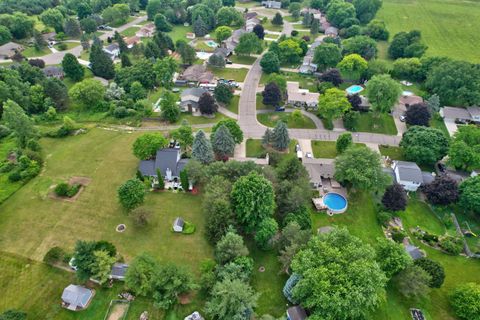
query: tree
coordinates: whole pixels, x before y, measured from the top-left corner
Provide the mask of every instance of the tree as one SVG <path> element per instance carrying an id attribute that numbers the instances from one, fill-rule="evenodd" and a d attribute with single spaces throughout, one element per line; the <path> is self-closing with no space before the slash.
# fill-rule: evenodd
<path id="1" fill-rule="evenodd" d="M 179 118 L 180 114 L 180 110 L 177 104 L 176 105 L 177 99 L 177 95 L 169 91 L 165 91 L 160 102 L 161 115 L 162 119 L 172 123 L 176 122 Z"/>
<path id="2" fill-rule="evenodd" d="M 138 81 L 133 81 L 130 87 L 129 96 L 130 97 L 131 97 L 133 101 L 137 102 L 136 101 L 144 99 L 147 97 L 147 93 L 145 89 L 142 84 Z"/>
<path id="3" fill-rule="evenodd" d="M 275 205 L 273 187 L 270 181 L 259 175 L 255 172 L 252 172 L 247 175 L 241 177 L 234 183 L 231 195 L 232 206 L 233 210 L 236 215 L 238 220 L 242 225 L 247 233 L 251 233 L 258 229 L 258 227 L 262 220 L 272 217 Z"/>
<path id="4" fill-rule="evenodd" d="M 22 108 L 15 102 L 11 100 L 7 100 L 3 107 L 3 119 L 7 127 L 13 131 L 17 140 L 18 145 L 22 148 L 26 147 L 28 141 L 33 138 L 37 137 L 37 130 L 34 126 L 33 121 L 27 116 Z"/>
<path id="5" fill-rule="evenodd" d="M 173 86 L 173 77 L 177 69 L 177 63 L 174 58 L 169 56 L 162 59 L 157 60 L 154 65 L 154 70 L 158 83 L 163 87 L 169 89 Z"/>
<path id="6" fill-rule="evenodd" d="M 25 312 L 13 309 L 8 309 L 10 310 L 7 310 L 1 314 L 0 315 L 0 320 L 26 320 L 27 316 L 27 312 L 26 314 Z"/>
<path id="7" fill-rule="evenodd" d="M 54 102 L 56 110 L 63 110 L 67 104 L 68 98 L 68 90 L 65 84 L 60 80 L 56 78 L 46 78 L 43 84 L 44 93 Z"/>
<path id="8" fill-rule="evenodd" d="M 343 84 L 343 80 L 340 73 L 338 69 L 335 68 L 331 68 L 324 72 L 323 72 L 319 78 L 321 80 L 325 82 L 329 82 L 335 86 L 339 86 L 342 82 Z M 348 98 L 351 96 L 347 97 Z"/>
<path id="9" fill-rule="evenodd" d="M 211 296 L 205 306 L 205 313 L 212 319 L 220 319 L 243 320 L 249 319 L 255 307 L 258 296 L 250 285 L 238 279 L 232 280 L 228 278 L 215 284 L 211 292 Z"/>
<path id="10" fill-rule="evenodd" d="M 90 64 L 92 72 L 97 76 L 102 77 L 106 79 L 111 79 L 115 76 L 115 72 L 113 62 L 107 54 L 102 50 L 102 45 L 94 41 L 94 42 L 91 48 L 90 55 Z"/>
<path id="11" fill-rule="evenodd" d="M 480 176 L 476 176 L 467 179 L 461 183 L 459 188 L 460 194 L 460 199 L 459 203 L 462 208 L 469 210 L 475 213 L 480 214 Z"/>
<path id="12" fill-rule="evenodd" d="M 376 19 L 370 21 L 366 27 L 365 34 L 369 36 L 371 38 L 377 40 L 381 40 L 385 41 L 388 40 L 389 34 L 384 21 Z"/>
<path id="13" fill-rule="evenodd" d="M 435 205 L 447 205 L 458 201 L 459 194 L 458 185 L 456 181 L 452 178 L 446 175 L 440 175 L 436 176 L 434 181 L 422 187 L 422 191 L 426 196 L 429 202 Z"/>
<path id="14" fill-rule="evenodd" d="M 418 81 L 423 80 L 424 74 L 422 68 L 422 64 L 419 58 L 398 58 L 393 64 L 392 75 L 398 79 L 406 79 L 412 81 Z"/>
<path id="15" fill-rule="evenodd" d="M 283 18 L 279 12 L 277 12 L 274 16 L 271 22 L 272 22 L 273 25 L 283 25 Z"/>
<path id="16" fill-rule="evenodd" d="M 287 125 L 282 121 L 278 121 L 272 132 L 272 147 L 275 149 L 279 151 L 283 151 L 287 149 L 289 145 L 290 141 Z"/>
<path id="17" fill-rule="evenodd" d="M 461 284 L 456 287 L 450 296 L 450 301 L 453 308 L 457 316 L 464 320 L 471 319 L 478 319 L 480 315 L 480 285 L 473 283 L 464 283 L 466 284 Z"/>
<path id="18" fill-rule="evenodd" d="M 64 17 L 60 10 L 59 10 L 55 8 L 49 8 L 42 13 L 39 18 L 45 25 L 54 29 L 57 33 L 63 31 L 63 27 Z"/>
<path id="19" fill-rule="evenodd" d="M 474 169 L 480 166 L 480 130 L 478 127 L 471 125 L 466 125 L 464 126 L 460 126 L 454 136 L 448 152 L 449 158 L 449 164 L 461 169 L 468 170 Z"/>
<path id="20" fill-rule="evenodd" d="M 364 58 L 364 59 L 369 60 L 375 57 L 377 52 L 376 41 L 366 36 L 360 35 L 359 36 L 355 36 L 348 39 L 342 40 L 343 52 L 341 52 L 345 55 L 358 54 Z"/>
<path id="21" fill-rule="evenodd" d="M 419 30 L 413 30 L 409 32 L 401 32 L 396 34 L 393 38 L 388 49 L 388 53 L 391 58 L 395 59 L 399 58 L 420 57 L 424 54 L 427 48 L 421 41 L 421 34 Z"/>
<path id="22" fill-rule="evenodd" d="M 427 105 L 431 113 L 434 113 L 439 111 L 440 109 L 440 99 L 438 95 L 436 94 L 434 94 L 430 96 L 426 102 Z"/>
<path id="23" fill-rule="evenodd" d="M 389 180 L 385 173 L 382 170 L 380 154 L 371 150 L 366 147 L 354 147 L 346 150 L 335 159 L 335 179 L 342 183 L 347 183 L 358 189 L 367 190 L 382 190 Z"/>
<path id="24" fill-rule="evenodd" d="M 232 7 L 221 7 L 218 11 L 216 15 L 216 21 L 218 26 L 238 26 L 243 25 L 244 21 L 242 13 L 240 12 L 236 9 Z"/>
<path id="25" fill-rule="evenodd" d="M 340 48 L 336 45 L 331 43 L 323 43 L 315 48 L 313 62 L 318 65 L 318 70 L 323 72 L 329 68 L 333 68 L 342 60 L 342 56 Z"/>
<path id="26" fill-rule="evenodd" d="M 248 256 L 249 253 L 247 247 L 244 245 L 243 238 L 239 235 L 232 231 L 228 231 L 221 239 L 216 245 L 215 250 L 215 259 L 218 264 L 223 265 L 234 260 L 239 257 Z"/>
<path id="27" fill-rule="evenodd" d="M 252 31 L 259 39 L 263 40 L 265 36 L 265 34 L 264 27 L 260 24 L 256 24 L 253 29 Z"/>
<path id="28" fill-rule="evenodd" d="M 263 249 L 266 250 L 270 248 L 272 243 L 271 242 L 273 238 L 278 232 L 278 225 L 275 219 L 271 218 L 267 218 L 262 220 L 258 226 L 258 229 L 255 234 L 255 241 L 258 246 Z"/>
<path id="29" fill-rule="evenodd" d="M 349 234 L 346 229 L 335 229 L 328 233 L 312 237 L 306 246 L 296 254 L 291 266 L 292 271 L 300 276 L 300 279 L 294 287 L 292 293 L 295 301 L 301 301 L 303 306 L 311 311 L 311 315 L 320 319 L 352 319 L 366 317 L 372 308 L 378 306 L 381 301 L 387 279 L 375 260 L 375 251 L 367 244 L 363 243 L 360 239 Z"/>
<path id="30" fill-rule="evenodd" d="M 155 269 L 155 274 L 151 283 L 153 294 L 154 306 L 166 310 L 171 309 L 178 301 L 179 295 L 188 292 L 196 287 L 190 274 L 184 269 L 176 266 L 170 263 Z"/>
<path id="31" fill-rule="evenodd" d="M 128 47 L 125 41 L 118 31 L 116 31 L 114 32 L 114 36 L 113 38 L 118 44 L 120 52 L 120 54 L 126 54 L 128 50 Z"/>
<path id="32" fill-rule="evenodd" d="M 214 158 L 213 150 L 209 140 L 208 141 L 203 130 L 199 130 L 196 134 L 193 142 L 192 151 L 192 158 L 204 164 L 207 164 L 213 162 Z"/>
<path id="33" fill-rule="evenodd" d="M 414 265 L 418 266 L 428 273 L 431 277 L 431 282 L 430 280 L 429 286 L 432 288 L 440 288 L 444 282 L 445 276 L 444 267 L 443 269 L 442 265 L 435 261 L 428 258 L 421 258 L 414 261 Z"/>
<path id="34" fill-rule="evenodd" d="M 7 43 L 12 40 L 12 35 L 9 29 L 6 27 L 2 25 L 0 25 L 0 45 L 3 45 Z"/>
<path id="35" fill-rule="evenodd" d="M 85 18 L 81 20 L 80 21 L 80 26 L 83 31 L 88 34 L 94 33 L 97 29 L 97 25 L 95 20 L 92 18 Z"/>
<path id="36" fill-rule="evenodd" d="M 216 113 L 218 109 L 218 107 L 213 97 L 207 92 L 204 92 L 199 99 L 198 103 L 199 109 L 202 114 L 208 115 L 212 115 Z"/>
<path id="37" fill-rule="evenodd" d="M 158 150 L 167 146 L 168 142 L 166 138 L 162 134 L 158 133 L 147 133 L 138 137 L 135 141 L 133 145 L 133 154 L 141 160 L 146 160 L 154 158 Z"/>
<path id="38" fill-rule="evenodd" d="M 64 71 L 66 76 L 70 78 L 76 82 L 81 80 L 84 76 L 84 70 L 82 66 L 74 55 L 70 53 L 66 53 L 62 61 L 62 65 L 63 71 Z"/>
<path id="39" fill-rule="evenodd" d="M 272 82 L 269 82 L 265 87 L 264 91 L 262 92 L 263 100 L 263 104 L 267 105 L 278 106 L 283 99 L 282 98 L 282 94 L 278 85 Z"/>
<path id="40" fill-rule="evenodd" d="M 153 21 L 156 14 L 162 11 L 164 5 L 162 2 L 162 0 L 149 0 L 147 3 L 146 9 L 148 20 Z M 167 3 L 166 1 L 165 4 Z"/>
<path id="41" fill-rule="evenodd" d="M 353 80 L 358 80 L 361 76 L 367 69 L 368 65 L 367 61 L 358 54 L 351 54 L 346 56 L 338 63 L 337 67 L 342 73 L 346 77 Z"/>
<path id="42" fill-rule="evenodd" d="M 128 5 L 123 3 L 117 3 L 112 6 L 105 8 L 102 13 L 102 17 L 106 24 L 110 23 L 116 25 L 121 25 L 126 23 L 128 18 L 130 14 L 130 9 Z"/>
<path id="43" fill-rule="evenodd" d="M 130 264 L 125 275 L 125 283 L 126 287 L 130 289 L 138 295 L 142 296 L 146 296 L 152 292 L 152 284 L 153 280 L 156 275 L 156 272 L 159 267 L 158 263 L 154 258 L 147 254 L 143 253 L 135 258 Z"/>
<path id="44" fill-rule="evenodd" d="M 231 134 L 235 144 L 239 144 L 242 143 L 243 139 L 243 133 L 239 126 L 237 121 L 233 119 L 223 119 L 218 122 L 212 127 L 212 133 L 211 137 L 213 137 L 220 126 L 225 126 Z"/>
<path id="45" fill-rule="evenodd" d="M 441 159 L 447 154 L 449 143 L 447 138 L 443 132 L 438 129 L 420 126 L 412 126 L 404 133 L 400 145 L 404 150 L 405 156 L 407 160 L 415 162 L 419 164 L 432 164 Z"/>
<path id="46" fill-rule="evenodd" d="M 288 39 L 281 41 L 278 45 L 279 52 L 278 55 L 282 63 L 283 62 L 291 63 L 293 64 L 298 62 L 301 60 L 301 56 L 305 53 L 301 45 L 306 42 L 303 40 L 299 40 L 295 38 L 288 38 Z"/>
<path id="47" fill-rule="evenodd" d="M 0 24 L 6 26 L 10 31 L 12 35 L 15 39 L 23 39 L 27 37 L 32 35 L 34 30 L 34 21 L 30 17 L 23 13 L 19 12 L 15 12 L 14 14 L 10 15 L 2 15 L 0 18 Z"/>
<path id="48" fill-rule="evenodd" d="M 347 28 L 354 24 L 358 24 L 358 20 L 354 17 L 356 16 L 355 7 L 351 3 L 340 1 L 332 1 L 328 6 L 326 11 L 327 15 L 327 20 L 335 26 L 339 28 Z"/>
<path id="49" fill-rule="evenodd" d="M 355 8 L 357 19 L 363 24 L 365 24 L 372 20 L 375 16 L 377 12 L 381 7 L 382 5 L 382 1 L 380 0 L 355 0 L 352 2 Z"/>
<path id="50" fill-rule="evenodd" d="M 229 197 L 232 186 L 228 180 L 221 176 L 214 176 L 209 181 L 203 201 L 203 212 L 205 213 L 206 217 L 205 233 L 207 238 L 211 243 L 215 244 L 226 235 L 230 227 L 235 224 L 234 216 L 230 206 L 230 201 Z M 191 168 L 187 168 L 188 171 Z"/>
<path id="51" fill-rule="evenodd" d="M 396 276 L 396 280 L 398 289 L 404 296 L 409 298 L 416 297 L 421 297 L 426 295 L 429 291 L 429 284 L 431 280 L 431 276 L 423 269 L 416 265 L 412 265 L 407 267 L 403 270 Z"/>
<path id="52" fill-rule="evenodd" d="M 48 44 L 41 33 L 35 30 L 34 30 L 33 34 L 34 46 L 35 50 L 40 51 L 47 47 Z M 21 53 L 17 51 L 16 53 L 21 55 Z M 23 60 L 22 58 L 20 61 Z"/>
<path id="53" fill-rule="evenodd" d="M 446 61 L 435 67 L 428 73 L 425 85 L 431 94 L 437 94 L 440 98 L 441 105 L 454 105 L 465 106 L 476 105 L 480 103 L 480 70 L 474 65 L 467 62 L 459 61 Z"/>
<path id="54" fill-rule="evenodd" d="M 288 10 L 290 14 L 291 14 L 293 19 L 297 20 L 300 16 L 301 11 L 302 7 L 303 6 L 299 3 L 297 2 L 293 2 L 289 4 Z"/>
<path id="55" fill-rule="evenodd" d="M 280 61 L 276 53 L 272 52 L 266 52 L 262 57 L 260 63 L 261 68 L 262 66 L 262 71 L 268 74 L 273 73 L 278 73 L 280 70 Z"/>
<path id="56" fill-rule="evenodd" d="M 348 133 L 342 133 L 338 138 L 336 142 L 336 147 L 337 153 L 342 153 L 351 146 L 352 146 L 353 142 L 352 141 L 352 137 L 351 133 L 347 132 Z"/>
<path id="57" fill-rule="evenodd" d="M 215 133 L 212 139 L 212 144 L 213 150 L 217 159 L 226 161 L 233 154 L 235 146 L 235 142 L 230 132 L 226 126 L 222 124 L 218 128 Z"/>
<path id="58" fill-rule="evenodd" d="M 390 77 L 389 75 L 374 75 L 368 82 L 366 87 L 367 89 L 367 96 L 373 110 L 377 112 L 384 113 L 391 111 L 392 107 L 397 103 L 402 91 L 401 85 Z"/>
<path id="59" fill-rule="evenodd" d="M 78 20 L 73 18 L 67 18 L 64 23 L 64 24 L 63 28 L 66 35 L 73 38 L 78 37 L 82 34 L 82 32 Z"/>
<path id="60" fill-rule="evenodd" d="M 232 30 L 230 27 L 226 26 L 220 26 L 216 28 L 215 32 L 215 36 L 218 42 L 221 43 L 232 35 Z"/>
<path id="61" fill-rule="evenodd" d="M 118 194 L 119 200 L 123 207 L 128 210 L 131 210 L 143 204 L 146 192 L 145 185 L 143 182 L 135 178 L 128 180 L 122 185 L 118 189 Z"/>
<path id="62" fill-rule="evenodd" d="M 185 64 L 191 65 L 197 58 L 195 49 L 186 42 L 186 41 L 182 40 L 178 40 L 176 43 L 176 50 L 180 55 L 182 59 L 182 62 Z"/>
<path id="63" fill-rule="evenodd" d="M 83 282 L 87 280 L 94 275 L 95 268 L 97 267 L 97 260 L 95 254 L 96 251 L 102 251 L 106 252 L 109 256 L 115 258 L 117 253 L 116 249 L 114 245 L 106 241 L 77 241 L 73 257 L 75 266 L 77 268 L 76 273 L 79 280 Z"/>
<path id="64" fill-rule="evenodd" d="M 100 104 L 99 103 L 103 101 L 105 94 L 105 89 L 101 82 L 95 79 L 89 78 L 90 79 L 85 79 L 80 82 L 76 83 L 69 91 L 69 95 L 74 101 L 78 103 L 85 108 L 91 108 L 93 109 Z"/>
<path id="65" fill-rule="evenodd" d="M 213 54 L 209 57 L 208 62 L 209 64 L 215 67 L 220 68 L 224 68 L 226 64 L 225 58 L 221 55 L 219 54 Z"/>
<path id="66" fill-rule="evenodd" d="M 93 278 L 99 281 L 101 285 L 105 284 L 109 279 L 112 270 L 112 266 L 116 261 L 116 257 L 111 257 L 108 251 L 102 250 L 98 250 L 93 252 L 95 260 L 91 268 Z"/>
<path id="67" fill-rule="evenodd" d="M 406 268 L 408 266 L 412 264 L 412 259 L 404 249 L 403 245 L 402 245 L 390 240 L 384 239 L 379 239 L 378 244 L 376 250 L 376 259 L 381 268 L 384 272 L 388 279 L 392 278 L 395 275 Z"/>
<path id="68" fill-rule="evenodd" d="M 318 107 L 318 115 L 330 121 L 340 118 L 345 113 L 351 108 L 351 106 L 346 96 L 344 91 L 336 88 L 332 88 L 326 90 L 324 94 L 320 95 Z"/>
<path id="69" fill-rule="evenodd" d="M 386 188 L 385 192 L 382 198 L 382 203 L 387 210 L 394 211 L 404 211 L 407 205 L 407 195 L 403 187 L 399 183 L 394 183 Z"/>
<path id="70" fill-rule="evenodd" d="M 217 84 L 214 90 L 214 94 L 215 100 L 226 105 L 228 105 L 233 97 L 232 89 L 229 85 L 223 83 Z"/>
<path id="71" fill-rule="evenodd" d="M 187 120 L 183 120 L 179 128 L 173 131 L 172 134 L 172 138 L 173 138 L 178 141 L 182 149 L 186 151 L 190 149 L 193 143 L 194 139 L 192 128 L 189 124 Z"/>
<path id="72" fill-rule="evenodd" d="M 160 14 L 156 14 L 154 18 L 154 22 L 156 29 L 162 32 L 168 32 L 172 30 L 172 27 L 164 15 L 159 13 Z"/>
<path id="73" fill-rule="evenodd" d="M 193 30 L 196 36 L 198 37 L 202 37 L 208 34 L 208 27 L 201 17 L 199 17 L 194 21 L 193 26 Z"/>
<path id="74" fill-rule="evenodd" d="M 254 33 L 245 33 L 240 36 L 240 37 L 238 45 L 235 48 L 235 53 L 239 55 L 249 55 L 253 53 L 257 54 L 261 53 L 263 49 L 262 42 Z"/>

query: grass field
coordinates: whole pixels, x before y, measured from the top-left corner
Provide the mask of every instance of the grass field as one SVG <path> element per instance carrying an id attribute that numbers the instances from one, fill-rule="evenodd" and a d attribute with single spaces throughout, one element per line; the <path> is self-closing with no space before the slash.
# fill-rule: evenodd
<path id="1" fill-rule="evenodd" d="M 409 31 L 415 29 L 422 31 L 422 37 L 429 48 L 427 52 L 428 56 L 445 56 L 477 63 L 480 62 L 480 57 L 478 54 L 478 45 L 480 38 L 480 1 L 430 0 L 385 0 L 376 17 L 385 21 L 391 37 L 395 34 L 401 31 Z"/>
<path id="2" fill-rule="evenodd" d="M 240 96 L 238 95 L 234 95 L 229 104 L 225 106 L 228 110 L 237 114 L 238 114 L 238 109 Z"/>
<path id="3" fill-rule="evenodd" d="M 229 80 L 232 79 L 235 81 L 239 82 L 243 82 L 249 70 L 246 68 L 235 69 L 231 68 L 220 68 L 209 66 L 208 69 L 214 73 L 214 74 L 217 78 L 221 78 Z"/>
<path id="4" fill-rule="evenodd" d="M 257 57 L 251 56 L 247 56 L 233 54 L 228 58 L 234 63 L 249 65 L 251 65 L 256 61 Z"/>
<path id="5" fill-rule="evenodd" d="M 51 53 L 51 51 L 47 48 L 45 48 L 41 50 L 36 50 L 36 48 L 32 46 L 33 47 L 27 47 L 23 52 L 22 50 L 22 55 L 23 55 L 28 58 L 35 57 L 40 57 Z"/>
<path id="6" fill-rule="evenodd" d="M 174 43 L 178 40 L 184 40 L 189 41 L 186 37 L 186 33 L 188 32 L 192 32 L 192 26 L 175 25 L 171 31 L 167 33 L 172 39 Z"/>
<path id="7" fill-rule="evenodd" d="M 387 114 L 375 114 L 372 112 L 363 112 L 365 113 L 360 113 L 357 121 L 355 125 L 355 131 L 360 132 L 368 132 L 384 134 L 393 135 L 397 135 L 397 130 L 392 116 Z"/>
<path id="8" fill-rule="evenodd" d="M 291 113 L 283 112 L 271 112 L 267 113 L 263 113 L 257 114 L 257 120 L 262 124 L 269 127 L 274 127 L 278 121 L 282 121 L 286 123 L 288 127 L 292 129 L 296 128 L 307 129 L 315 129 L 316 127 L 315 123 L 311 119 L 307 117 L 302 114 L 298 120 L 291 117 Z"/>
<path id="9" fill-rule="evenodd" d="M 138 27 L 133 26 L 126 29 L 120 33 L 121 35 L 127 37 L 131 37 L 135 35 L 138 30 L 139 32 L 140 28 Z"/>
<path id="10" fill-rule="evenodd" d="M 334 141 L 318 141 L 312 140 L 311 144 L 312 146 L 313 156 L 316 158 L 329 158 L 331 159 L 337 157 L 336 142 Z M 365 146 L 365 144 L 361 143 L 356 143 L 353 145 L 358 146 Z"/>
<path id="11" fill-rule="evenodd" d="M 59 47 L 60 44 L 55 44 L 54 47 L 56 49 L 59 51 L 64 51 L 69 50 L 80 45 L 80 43 L 76 42 L 62 42 L 67 46 L 65 50 L 61 50 Z"/>

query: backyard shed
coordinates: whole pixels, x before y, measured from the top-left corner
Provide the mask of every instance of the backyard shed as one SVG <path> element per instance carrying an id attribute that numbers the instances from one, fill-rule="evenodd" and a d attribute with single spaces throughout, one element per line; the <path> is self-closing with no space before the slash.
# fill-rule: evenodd
<path id="1" fill-rule="evenodd" d="M 62 294 L 62 298 L 63 304 L 68 310 L 76 311 L 81 310 L 87 308 L 90 302 L 93 297 L 93 291 L 84 287 L 76 285 L 71 284 L 65 288 Z"/>
<path id="2" fill-rule="evenodd" d="M 179 217 L 177 217 L 174 222 L 173 224 L 173 228 L 174 232 L 182 233 L 181 232 L 183 231 L 184 225 L 185 224 L 183 219 Z"/>

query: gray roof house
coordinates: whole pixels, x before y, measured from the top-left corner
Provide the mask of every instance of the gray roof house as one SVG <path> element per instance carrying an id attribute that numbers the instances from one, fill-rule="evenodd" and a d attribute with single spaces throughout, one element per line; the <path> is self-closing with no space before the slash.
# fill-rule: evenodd
<path id="1" fill-rule="evenodd" d="M 440 110 L 440 115 L 445 119 L 454 121 L 458 120 L 463 121 L 470 121 L 480 123 L 480 107 L 473 106 L 465 108 L 449 107 L 445 107 Z"/>
<path id="2" fill-rule="evenodd" d="M 120 55 L 120 49 L 118 44 L 117 43 L 113 43 L 103 48 L 103 51 L 108 54 L 111 59 L 113 60 L 116 58 Z"/>
<path id="3" fill-rule="evenodd" d="M 51 77 L 59 79 L 63 79 L 64 77 L 64 73 L 62 68 L 61 67 L 53 66 L 46 66 L 42 71 L 46 77 Z"/>
<path id="4" fill-rule="evenodd" d="M 306 157 L 302 159 L 302 163 L 306 169 L 308 173 L 312 187 L 317 188 L 322 186 L 322 179 L 330 179 L 334 177 L 335 168 L 334 159 L 318 158 L 308 158 Z"/>
<path id="5" fill-rule="evenodd" d="M 327 28 L 326 28 L 324 33 L 326 36 L 333 37 L 337 37 L 338 35 L 338 28 L 331 26 Z"/>
<path id="6" fill-rule="evenodd" d="M 222 44 L 223 46 L 224 47 L 228 49 L 232 52 L 234 51 L 240 40 L 241 35 L 242 35 L 247 32 L 246 30 L 242 29 L 236 29 L 238 30 L 234 30 L 231 36 L 225 40 L 224 40 Z"/>
<path id="7" fill-rule="evenodd" d="M 266 8 L 280 9 L 282 3 L 279 1 L 268 0 L 266 1 L 262 1 L 261 4 Z"/>
<path id="8" fill-rule="evenodd" d="M 298 306 L 293 306 L 289 308 L 288 308 L 286 314 L 287 312 L 287 319 L 290 320 L 303 320 L 307 319 L 307 315 L 305 311 L 302 307 Z"/>
<path id="9" fill-rule="evenodd" d="M 183 80 L 190 81 L 188 82 L 206 83 L 210 83 L 213 81 L 214 77 L 213 73 L 207 70 L 207 67 L 204 65 L 193 64 L 195 65 L 190 66 L 186 69 L 183 72 L 178 78 L 178 79 Z"/>
<path id="10" fill-rule="evenodd" d="M 110 279 L 123 280 L 125 279 L 125 275 L 128 269 L 128 264 L 122 263 L 115 263 L 112 265 L 111 272 L 111 273 L 109 277 Z"/>
<path id="11" fill-rule="evenodd" d="M 298 82 L 287 82 L 287 104 L 294 106 L 298 106 L 308 108 L 316 108 L 318 105 L 320 94 L 318 93 L 311 92 L 307 89 L 300 89 Z"/>
<path id="12" fill-rule="evenodd" d="M 142 160 L 139 165 L 139 171 L 145 176 L 157 177 L 157 170 L 160 170 L 161 173 L 166 180 L 171 181 L 175 178 L 179 179 L 180 173 L 188 162 L 189 159 L 181 159 L 181 152 L 179 148 L 164 148 L 157 151 L 156 156 L 154 160 Z"/>
<path id="13" fill-rule="evenodd" d="M 303 60 L 302 64 L 299 69 L 299 72 L 305 74 L 311 74 L 317 71 L 317 64 L 314 63 L 313 60 L 315 49 L 317 47 L 322 44 L 322 40 L 315 40 L 310 46 Z"/>
<path id="14" fill-rule="evenodd" d="M 16 52 L 20 52 L 24 50 L 24 47 L 21 45 L 13 42 L 9 42 L 1 46 L 0 47 L 0 58 L 7 59 L 11 58 Z"/>
<path id="15" fill-rule="evenodd" d="M 175 232 L 179 232 L 179 233 L 183 231 L 184 225 L 185 223 L 183 219 L 179 217 L 177 217 L 174 222 L 173 225 L 173 229 Z"/>
<path id="16" fill-rule="evenodd" d="M 423 184 L 429 183 L 433 180 L 433 176 L 427 172 L 422 172 L 416 163 L 412 162 L 402 161 L 394 161 L 392 169 L 393 169 L 393 176 L 396 182 L 404 187 L 405 190 L 410 191 L 416 191 Z"/>
<path id="17" fill-rule="evenodd" d="M 93 291 L 84 287 L 76 285 L 71 284 L 65 288 L 62 294 L 62 300 L 65 307 L 69 310 L 75 311 L 82 310 L 88 307 L 90 302 L 93 297 Z"/>
<path id="18" fill-rule="evenodd" d="M 198 111 L 198 102 L 200 98 L 203 94 L 208 92 L 205 88 L 199 87 L 193 87 L 195 88 L 190 88 L 183 91 L 181 94 L 180 108 L 182 112 L 190 112 L 194 113 Z"/>

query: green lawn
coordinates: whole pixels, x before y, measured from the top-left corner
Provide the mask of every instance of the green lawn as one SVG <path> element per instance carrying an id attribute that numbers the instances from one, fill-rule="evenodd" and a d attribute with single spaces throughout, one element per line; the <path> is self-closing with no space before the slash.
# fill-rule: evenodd
<path id="1" fill-rule="evenodd" d="M 229 104 L 225 106 L 228 110 L 237 114 L 238 114 L 238 108 L 240 96 L 238 95 L 234 95 L 232 99 Z"/>
<path id="2" fill-rule="evenodd" d="M 52 52 L 47 48 L 45 48 L 41 50 L 36 50 L 36 48 L 32 46 L 33 47 L 28 47 L 23 51 L 22 52 L 23 56 L 27 57 L 27 58 L 44 56 L 45 55 L 49 54 Z"/>
<path id="3" fill-rule="evenodd" d="M 336 142 L 334 141 L 322 141 L 312 140 L 312 144 L 311 142 L 313 154 L 315 158 L 329 158 L 331 159 L 336 157 L 337 155 L 336 146 Z M 355 146 L 365 146 L 365 144 L 361 143 L 354 143 Z"/>
<path id="4" fill-rule="evenodd" d="M 262 23 L 263 26 L 265 30 L 267 30 L 275 32 L 281 32 L 283 28 L 283 25 L 276 25 L 272 24 L 271 19 L 269 19 L 266 23 Z"/>
<path id="5" fill-rule="evenodd" d="M 186 33 L 191 32 L 193 31 L 192 26 L 174 25 L 172 31 L 171 31 L 167 33 L 172 39 L 174 43 L 178 40 L 182 39 L 183 40 L 189 41 L 186 37 Z"/>
<path id="6" fill-rule="evenodd" d="M 246 144 L 246 156 L 248 157 L 257 158 L 261 158 L 265 157 L 266 153 L 266 151 L 262 144 L 262 141 L 259 139 L 247 139 Z"/>
<path id="7" fill-rule="evenodd" d="M 302 114 L 301 118 L 297 119 L 292 119 L 291 113 L 283 112 L 271 112 L 267 113 L 263 113 L 257 114 L 257 120 L 262 124 L 269 127 L 274 127 L 278 121 L 282 121 L 286 123 L 288 127 L 294 129 L 294 128 L 309 129 L 315 129 L 316 127 L 315 123 L 309 118 Z"/>
<path id="8" fill-rule="evenodd" d="M 236 7 L 243 8 L 250 8 L 258 6 L 260 6 L 262 5 L 258 2 L 254 1 L 242 2 L 238 2 L 238 0 L 235 4 Z"/>
<path id="9" fill-rule="evenodd" d="M 76 42 L 62 42 L 67 46 L 65 50 L 61 50 L 59 47 L 60 44 L 55 44 L 54 47 L 56 49 L 59 51 L 64 51 L 69 50 L 80 45 L 80 43 Z"/>
<path id="10" fill-rule="evenodd" d="M 138 30 L 139 32 L 140 28 L 138 27 L 133 26 L 126 29 L 120 33 L 121 35 L 127 37 L 131 37 L 135 35 Z"/>
<path id="11" fill-rule="evenodd" d="M 284 77 L 286 81 L 290 81 L 299 82 L 301 90 L 302 89 L 307 89 L 311 91 L 312 92 L 318 92 L 317 85 L 317 80 L 312 76 L 307 75 L 303 75 L 299 73 L 287 72 L 283 72 L 283 70 L 280 74 Z M 262 75 L 260 79 L 260 84 L 266 84 L 268 80 L 268 76 L 266 73 L 262 73 Z"/>
<path id="12" fill-rule="evenodd" d="M 249 56 L 239 55 L 234 54 L 228 58 L 234 63 L 240 64 L 251 65 L 255 62 L 257 58 L 253 56 Z"/>
<path id="13" fill-rule="evenodd" d="M 295 22 L 300 21 L 300 18 L 296 19 L 291 16 L 287 16 L 285 17 L 284 15 L 283 19 L 289 22 Z"/>
<path id="14" fill-rule="evenodd" d="M 448 137 L 450 137 L 450 135 L 447 129 L 444 121 L 438 113 L 435 113 L 430 121 L 430 126 L 438 129 L 442 131 Z"/>
<path id="15" fill-rule="evenodd" d="M 429 48 L 427 52 L 428 56 L 448 56 L 452 58 L 469 61 L 477 63 L 480 62 L 480 57 L 478 54 L 478 44 L 480 40 L 480 2 L 475 1 L 429 0 L 385 0 L 376 17 L 386 22 L 391 38 L 395 34 L 401 31 L 409 31 L 414 29 L 422 31 L 422 37 Z"/>
<path id="16" fill-rule="evenodd" d="M 391 159 L 395 160 L 404 161 L 406 160 L 404 154 L 403 150 L 401 147 L 397 147 L 385 145 L 380 145 L 379 148 L 381 155 L 385 156 L 389 156 Z"/>
<path id="17" fill-rule="evenodd" d="M 360 132 L 368 132 L 384 134 L 395 135 L 397 134 L 397 130 L 392 116 L 387 114 L 375 114 L 372 112 L 365 112 L 363 113 L 359 113 L 359 117 L 355 125 L 355 131 Z"/>
<path id="18" fill-rule="evenodd" d="M 249 70 L 245 68 L 236 69 L 230 68 L 220 68 L 209 66 L 208 69 L 213 72 L 215 76 L 219 78 L 223 78 L 228 80 L 232 79 L 235 81 L 239 82 L 243 82 Z"/>
<path id="19" fill-rule="evenodd" d="M 271 106 L 263 104 L 263 97 L 261 93 L 258 93 L 256 96 L 256 109 L 261 110 L 271 109 L 273 112 L 274 108 Z"/>

